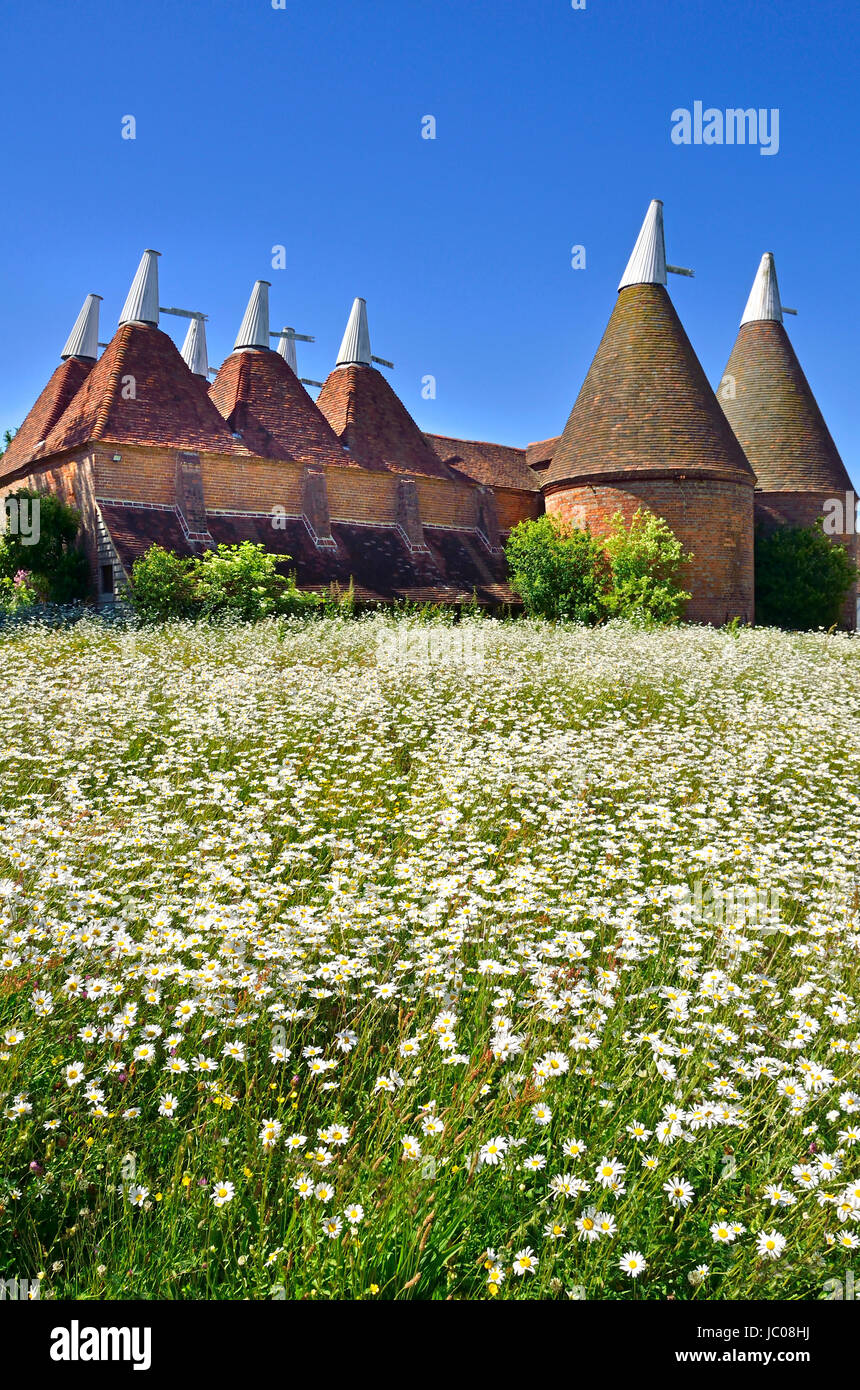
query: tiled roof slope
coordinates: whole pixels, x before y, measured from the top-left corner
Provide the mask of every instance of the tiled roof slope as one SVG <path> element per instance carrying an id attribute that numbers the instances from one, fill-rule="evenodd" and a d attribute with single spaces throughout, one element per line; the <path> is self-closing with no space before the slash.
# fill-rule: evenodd
<path id="1" fill-rule="evenodd" d="M 335 433 L 356 462 L 369 469 L 450 479 L 457 476 L 440 459 L 387 381 L 375 368 L 362 364 L 352 364 L 335 368 L 329 375 L 317 400 L 317 405 L 329 421 Z"/>
<path id="2" fill-rule="evenodd" d="M 301 518 L 287 518 L 283 527 L 273 529 L 269 518 L 210 513 L 206 521 L 215 544 L 237 544 L 245 540 L 264 545 L 267 551 L 285 556 L 285 568 L 296 573 L 300 587 L 321 589 L 337 581 L 344 589 L 353 578 L 356 596 L 362 600 L 468 603 L 474 593 L 483 605 L 519 604 L 506 582 L 504 557 L 487 555 L 475 539 L 455 530 L 432 527 L 425 532 L 430 554 L 410 553 L 394 527 L 336 523 L 331 526 L 337 549 L 318 549 Z M 130 574 L 134 561 L 154 543 L 186 556 L 192 552 L 175 511 L 100 502 L 100 510 L 124 569 Z"/>
<path id="3" fill-rule="evenodd" d="M 461 532 L 434 527 L 424 529 L 430 554 L 410 553 L 394 527 L 333 522 L 331 530 L 338 549 L 317 549 L 301 520 L 286 519 L 285 526 L 274 531 L 268 519 L 210 514 L 207 521 L 214 542 L 233 544 L 245 539 L 264 544 L 269 551 L 290 556 L 287 568 L 294 571 L 301 588 L 321 588 L 336 581 L 345 588 L 353 578 L 357 598 L 369 601 L 407 599 L 413 601 L 468 602 L 474 590 L 480 602 L 487 604 L 516 602 L 505 581 L 504 557 L 493 557 L 483 552 L 480 543 Z"/>
<path id="4" fill-rule="evenodd" d="M 39 454 L 40 458 L 76 447 L 91 440 L 158 445 L 174 448 L 248 454 L 246 449 L 232 439 L 230 431 L 211 400 L 203 382 L 192 374 L 171 339 L 157 327 L 140 323 L 122 324 L 74 399 L 50 433 Z"/>
<path id="5" fill-rule="evenodd" d="M 34 454 L 36 446 L 46 439 L 54 425 L 71 403 L 93 366 L 92 361 L 70 356 L 57 367 L 0 460 L 0 475 L 5 476 L 10 472 L 28 463 Z"/>
<path id="6" fill-rule="evenodd" d="M 426 433 L 425 438 L 441 460 L 479 484 L 533 492 L 540 491 L 540 484 L 528 466 L 525 449 L 478 441 L 469 441 Z"/>
<path id="7" fill-rule="evenodd" d="M 109 532 L 120 561 L 127 573 L 131 573 L 133 562 L 155 544 L 183 556 L 190 556 L 193 552 L 175 512 L 161 508 L 133 507 L 118 503 L 100 502 L 99 507 L 104 522 Z"/>
<path id="8" fill-rule="evenodd" d="M 545 440 L 531 443 L 526 447 L 526 461 L 530 468 L 546 467 L 551 461 L 562 436 L 556 436 Z"/>
<path id="9" fill-rule="evenodd" d="M 735 399 L 722 399 L 723 409 L 757 476 L 759 491 L 804 491 L 843 492 L 851 489 L 851 481 L 782 323 L 774 319 L 762 319 L 743 324 L 724 374 L 735 378 Z"/>
<path id="10" fill-rule="evenodd" d="M 276 351 L 265 349 L 235 351 L 226 358 L 210 388 L 210 398 L 231 429 L 240 433 L 246 447 L 262 457 L 348 466 L 351 460 L 344 453 L 330 425 L 286 362 Z"/>
<path id="11" fill-rule="evenodd" d="M 547 472 L 546 485 L 579 478 L 657 470 L 699 475 L 729 475 L 751 482 L 754 475 L 697 358 L 664 286 L 648 283 L 623 288 Z"/>

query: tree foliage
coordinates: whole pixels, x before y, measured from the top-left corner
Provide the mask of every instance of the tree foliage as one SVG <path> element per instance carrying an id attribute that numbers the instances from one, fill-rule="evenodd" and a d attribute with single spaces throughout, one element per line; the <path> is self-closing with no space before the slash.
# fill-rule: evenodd
<path id="1" fill-rule="evenodd" d="M 822 523 L 819 519 L 813 527 L 778 527 L 767 534 L 759 527 L 756 534 L 755 558 L 756 623 L 763 625 L 799 630 L 833 627 L 839 623 L 846 596 L 858 573 L 842 545 L 829 539 L 824 533 Z"/>
<path id="2" fill-rule="evenodd" d="M 9 496 L 2 505 L 6 512 L 6 526 L 0 541 L 0 600 L 4 607 L 22 607 L 31 602 L 73 603 L 86 597 L 89 586 L 89 572 L 86 556 L 77 544 L 80 522 L 79 512 L 53 495 L 22 489 Z M 27 515 L 32 524 L 26 527 L 12 523 L 16 515 Z"/>

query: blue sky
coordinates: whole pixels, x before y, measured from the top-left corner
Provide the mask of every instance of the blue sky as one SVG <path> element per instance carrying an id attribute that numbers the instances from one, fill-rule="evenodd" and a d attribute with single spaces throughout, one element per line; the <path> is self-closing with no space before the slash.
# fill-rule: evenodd
<path id="1" fill-rule="evenodd" d="M 101 338 L 109 339 L 143 248 L 160 250 L 161 302 L 207 312 L 210 360 L 215 365 L 230 350 L 253 280 L 271 279 L 272 319 L 317 337 L 299 350 L 300 373 L 322 380 L 332 365 L 353 296 L 367 298 L 374 352 L 396 362 L 390 381 L 424 429 L 521 445 L 562 429 L 613 305 L 618 281 L 651 197 L 664 200 L 668 260 L 696 269 L 696 279 L 669 278 L 674 302 L 712 383 L 721 376 L 761 253 L 774 251 L 783 299 L 801 312 L 786 325 L 851 474 L 860 481 L 857 369 L 860 85 L 855 76 L 860 20 L 851 0 L 587 0 L 583 11 L 566 0 L 374 0 L 361 4 L 337 0 L 227 0 L 60 4 L 7 0 L 4 8 L 2 154 L 4 213 L 0 226 L 0 429 L 19 424 L 49 375 L 87 291 L 103 294 Z M 748 146 L 677 146 L 670 140 L 671 112 L 700 100 L 710 106 L 780 109 L 780 149 L 773 157 Z M 437 379 L 436 400 L 422 400 L 421 381 L 428 373 Z M 570 268 L 574 244 L 586 246 L 586 270 Z M 437 118 L 436 140 L 420 138 L 425 115 Z M 287 268 L 272 270 L 272 246 L 287 249 Z M 120 138 L 125 115 L 136 117 L 136 140 Z M 162 326 L 181 342 L 185 323 L 166 318 Z"/>

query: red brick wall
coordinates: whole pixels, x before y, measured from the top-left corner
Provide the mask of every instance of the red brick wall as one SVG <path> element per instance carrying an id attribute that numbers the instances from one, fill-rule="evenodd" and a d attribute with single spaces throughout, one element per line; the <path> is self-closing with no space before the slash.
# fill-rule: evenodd
<path id="1" fill-rule="evenodd" d="M 509 531 L 521 521 L 533 519 L 543 513 L 543 500 L 540 494 L 510 490 L 496 487 L 494 491 L 498 510 L 499 528 L 504 533 Z"/>
<path id="2" fill-rule="evenodd" d="M 424 524 L 468 528 L 473 528 L 477 525 L 478 509 L 478 496 L 476 487 L 418 476 L 417 481 L 421 519 Z"/>
<path id="3" fill-rule="evenodd" d="M 395 523 L 397 519 L 397 479 L 393 474 L 375 473 L 358 469 L 330 467 L 325 470 L 329 501 L 329 509 L 332 520 L 355 521 L 373 523 Z"/>
<path id="4" fill-rule="evenodd" d="M 600 535 L 607 533 L 614 513 L 620 512 L 628 523 L 639 507 L 648 508 L 665 519 L 686 550 L 695 556 L 682 571 L 683 586 L 692 594 L 685 615 L 688 620 L 720 625 L 736 616 L 746 623 L 754 621 L 753 488 L 745 484 L 707 479 L 658 478 L 632 479 L 610 483 L 567 485 L 545 495 L 546 510 Z"/>

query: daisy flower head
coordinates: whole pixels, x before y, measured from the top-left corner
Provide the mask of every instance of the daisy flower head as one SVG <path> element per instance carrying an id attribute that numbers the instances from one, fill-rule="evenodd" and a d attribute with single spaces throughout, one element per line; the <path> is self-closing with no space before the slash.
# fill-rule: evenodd
<path id="1" fill-rule="evenodd" d="M 595 1174 L 596 1179 L 600 1185 L 608 1188 L 617 1183 L 623 1176 L 626 1170 L 625 1166 L 616 1159 L 604 1156 L 596 1167 Z"/>
<path id="2" fill-rule="evenodd" d="M 479 1162 L 482 1166 L 486 1164 L 494 1166 L 500 1163 L 508 1147 L 507 1141 L 502 1136 L 497 1136 L 482 1146 L 479 1152 Z"/>
<path id="3" fill-rule="evenodd" d="M 675 1177 L 668 1180 L 663 1186 L 663 1190 L 667 1194 L 670 1204 L 677 1209 L 684 1209 L 693 1201 L 694 1191 L 690 1183 L 684 1178 Z"/>
<path id="4" fill-rule="evenodd" d="M 773 1260 L 779 1259 L 786 1245 L 786 1237 L 775 1230 L 761 1232 L 757 1239 L 757 1251 L 761 1257 Z"/>
<path id="5" fill-rule="evenodd" d="M 575 1159 L 584 1155 L 586 1151 L 586 1145 L 575 1137 L 564 1141 L 562 1148 L 563 1154 L 568 1157 Z"/>
<path id="6" fill-rule="evenodd" d="M 732 1243 L 736 1238 L 736 1232 L 731 1224 L 720 1222 L 715 1222 L 709 1228 L 711 1236 L 715 1243 L 722 1244 Z"/>
<path id="7" fill-rule="evenodd" d="M 531 1247 L 525 1247 L 514 1256 L 513 1265 L 513 1271 L 519 1277 L 529 1274 L 534 1274 L 538 1266 L 538 1261 Z"/>
<path id="8" fill-rule="evenodd" d="M 562 1223 L 557 1221 L 548 1223 L 544 1228 L 543 1233 L 547 1239 L 554 1240 L 562 1238 L 567 1233 L 567 1227 Z"/>
<path id="9" fill-rule="evenodd" d="M 269 1149 L 275 1146 L 282 1131 L 282 1123 L 276 1119 L 263 1120 L 259 1137 L 263 1147 Z"/>

